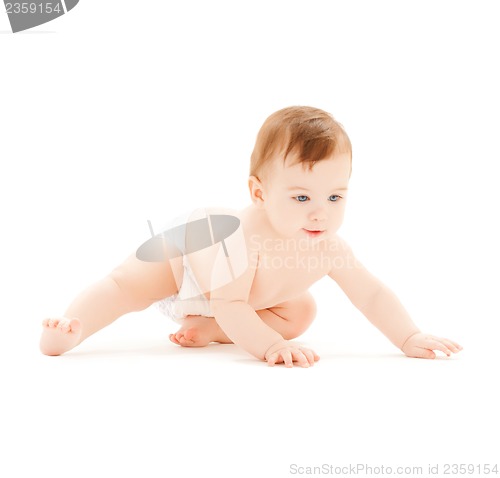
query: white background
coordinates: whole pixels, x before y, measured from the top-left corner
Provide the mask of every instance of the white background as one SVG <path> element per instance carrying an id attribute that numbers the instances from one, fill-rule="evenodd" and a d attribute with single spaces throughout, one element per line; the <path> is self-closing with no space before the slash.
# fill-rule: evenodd
<path id="1" fill-rule="evenodd" d="M 453 464 L 500 463 L 498 451 L 498 277 L 499 88 L 497 2 L 296 1 L 208 2 L 148 2 L 83 0 L 64 17 L 23 33 L 12 34 L 3 6 L 0 13 L 0 155 L 2 330 L 0 334 L 2 477 L 105 477 L 292 476 L 290 465 L 307 466 L 363 464 L 374 466 L 422 466 L 426 475 L 428 464 Z M 452 359 L 420 360 L 406 358 L 356 311 L 334 283 L 326 279 L 312 287 L 319 306 L 318 318 L 301 339 L 323 357 L 312 369 L 269 368 L 232 345 L 183 350 L 167 340 L 177 326 L 153 309 L 125 316 L 63 357 L 45 357 L 37 351 L 42 318 L 62 314 L 77 292 L 108 273 L 149 236 L 147 218 L 155 225 L 192 207 L 208 205 L 242 208 L 248 204 L 246 184 L 249 159 L 257 131 L 267 116 L 279 108 L 298 104 L 316 106 L 331 112 L 347 129 L 353 144 L 353 172 L 346 219 L 340 233 L 353 247 L 361 261 L 396 292 L 423 331 L 457 340 L 465 349 Z"/>

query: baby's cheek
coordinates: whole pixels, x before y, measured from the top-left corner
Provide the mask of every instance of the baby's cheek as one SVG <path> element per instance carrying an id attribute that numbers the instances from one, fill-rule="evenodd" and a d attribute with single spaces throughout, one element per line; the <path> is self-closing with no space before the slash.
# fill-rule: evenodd
<path id="1" fill-rule="evenodd" d="M 340 210 L 337 215 L 333 218 L 332 224 L 332 228 L 334 232 L 337 232 L 338 230 L 341 226 L 343 222 L 344 216 L 344 207 L 341 212 Z"/>
<path id="2" fill-rule="evenodd" d="M 275 231 L 279 234 L 286 237 L 291 237 L 297 232 L 298 228 L 293 223 L 293 221 L 285 219 L 287 216 L 277 214 L 273 219 L 272 217 L 271 223 Z"/>

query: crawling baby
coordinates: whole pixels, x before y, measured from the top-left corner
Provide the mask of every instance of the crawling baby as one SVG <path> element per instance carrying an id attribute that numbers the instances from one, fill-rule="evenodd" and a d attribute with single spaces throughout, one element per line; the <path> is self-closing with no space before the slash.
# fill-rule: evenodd
<path id="1" fill-rule="evenodd" d="M 312 366 L 320 357 L 312 350 L 292 341 L 308 328 L 316 314 L 315 301 L 307 289 L 326 274 L 337 283 L 355 306 L 397 347 L 409 357 L 434 358 L 439 350 L 448 356 L 463 349 L 456 342 L 421 332 L 392 291 L 372 274 L 357 260 L 348 244 L 337 233 L 343 220 L 351 171 L 351 143 L 342 126 L 329 114 L 320 109 L 300 106 L 285 108 L 272 114 L 260 128 L 251 158 L 249 185 L 251 205 L 240 211 L 216 208 L 206 208 L 190 212 L 165 231 L 155 234 L 105 277 L 89 287 L 76 297 L 63 316 L 44 319 L 40 348 L 45 355 L 60 355 L 75 347 L 88 337 L 126 313 L 143 310 L 154 304 L 180 324 L 180 329 L 169 337 L 172 343 L 186 347 L 202 347 L 212 342 L 236 344 L 258 359 L 273 364 Z"/>

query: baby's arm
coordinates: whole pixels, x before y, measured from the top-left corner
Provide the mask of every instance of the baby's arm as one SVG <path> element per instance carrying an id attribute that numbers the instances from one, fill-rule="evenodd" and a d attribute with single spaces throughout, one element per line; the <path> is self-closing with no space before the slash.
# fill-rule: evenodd
<path id="1" fill-rule="evenodd" d="M 274 345 L 287 342 L 281 335 L 266 324 L 262 320 L 251 306 L 244 300 L 225 301 L 219 300 L 213 308 L 215 319 L 226 335 L 237 345 L 241 347 L 255 357 L 262 360 L 266 360 L 266 352 L 271 349 Z"/>
<path id="2" fill-rule="evenodd" d="M 336 260 L 334 264 L 342 264 L 342 267 L 334 267 L 328 275 L 335 280 L 344 291 L 351 301 L 364 315 L 376 327 L 397 347 L 401 349 L 406 355 L 414 357 L 431 358 L 435 357 L 433 350 L 439 350 L 450 356 L 451 352 L 457 352 L 462 348 L 453 341 L 421 333 L 395 294 L 384 284 L 369 272 L 355 257 L 350 247 L 339 238 L 342 261 Z"/>
<path id="3" fill-rule="evenodd" d="M 218 324 L 231 341 L 259 359 L 267 361 L 270 366 L 282 362 L 288 367 L 292 367 L 294 361 L 303 367 L 309 367 L 319 358 L 313 351 L 284 339 L 282 335 L 269 326 L 261 319 L 252 306 L 248 302 L 249 294 L 255 274 L 255 262 L 250 261 L 250 265 L 242 275 L 228 284 L 211 292 L 210 298 L 212 311 Z"/>
<path id="4" fill-rule="evenodd" d="M 295 361 L 302 367 L 310 367 L 319 357 L 311 350 L 284 339 L 280 334 L 263 322 L 253 308 L 244 300 L 225 301 L 219 300 L 213 308 L 215 319 L 221 328 L 231 341 L 259 359 L 267 361 L 269 365 L 283 362 L 286 367 L 292 367 Z"/>

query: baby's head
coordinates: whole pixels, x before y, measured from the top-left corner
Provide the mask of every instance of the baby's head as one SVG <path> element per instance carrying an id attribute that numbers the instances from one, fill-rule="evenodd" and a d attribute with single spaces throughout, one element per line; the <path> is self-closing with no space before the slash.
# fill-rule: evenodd
<path id="1" fill-rule="evenodd" d="M 296 106 L 279 110 L 268 117 L 259 131 L 251 160 L 249 184 L 252 199 L 255 205 L 264 209 L 271 224 L 278 233 L 288 237 L 300 237 L 317 238 L 327 236 L 323 233 L 311 233 L 311 231 L 336 232 L 342 223 L 346 192 L 351 171 L 352 150 L 350 141 L 342 126 L 328 113 L 320 109 L 303 106 Z"/>
<path id="2" fill-rule="evenodd" d="M 328 113 L 320 109 L 306 106 L 292 106 L 280 110 L 274 113 L 267 118 L 258 133 L 250 164 L 250 175 L 261 179 L 268 171 L 270 165 L 278 158 L 285 161 L 291 153 L 296 153 L 296 161 L 303 163 L 311 169 L 317 161 L 330 158 L 339 153 L 348 153 L 352 157 L 352 147 L 348 136 L 341 125 Z"/>

